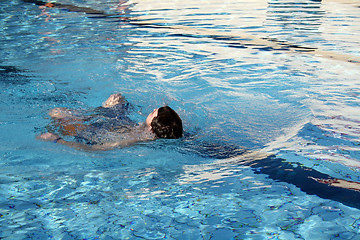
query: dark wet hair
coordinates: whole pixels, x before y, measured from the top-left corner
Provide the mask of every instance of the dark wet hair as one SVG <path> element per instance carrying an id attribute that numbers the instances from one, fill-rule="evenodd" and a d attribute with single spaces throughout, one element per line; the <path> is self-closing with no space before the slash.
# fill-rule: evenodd
<path id="1" fill-rule="evenodd" d="M 176 112 L 171 108 L 167 106 L 158 109 L 158 113 L 157 117 L 154 118 L 151 123 L 152 130 L 158 138 L 174 139 L 182 137 L 183 131 L 182 121 Z"/>

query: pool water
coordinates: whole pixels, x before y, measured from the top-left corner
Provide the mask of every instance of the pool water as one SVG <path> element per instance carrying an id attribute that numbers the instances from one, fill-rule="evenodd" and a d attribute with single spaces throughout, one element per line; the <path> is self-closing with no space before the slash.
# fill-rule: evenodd
<path id="1" fill-rule="evenodd" d="M 220 1 L 100 1 L 63 1 L 51 8 L 26 1 L 0 1 L 1 36 L 0 41 L 0 110 L 0 239 L 298 239 L 358 239 L 360 232 L 360 108 L 360 62 L 360 4 L 356 1 L 327 0 L 321 1 L 304 0 L 293 2 L 284 0 Z M 73 109 L 89 109 L 99 106 L 111 93 L 121 92 L 134 107 L 130 117 L 141 123 L 154 108 L 167 104 L 176 110 L 184 121 L 185 136 L 178 140 L 160 140 L 138 144 L 127 148 L 98 152 L 81 151 L 57 144 L 36 140 L 50 122 L 47 112 L 54 107 L 65 107 Z"/>

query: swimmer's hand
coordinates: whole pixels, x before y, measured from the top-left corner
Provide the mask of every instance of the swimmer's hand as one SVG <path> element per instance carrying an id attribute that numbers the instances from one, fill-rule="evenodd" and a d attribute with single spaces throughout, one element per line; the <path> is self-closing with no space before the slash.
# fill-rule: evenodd
<path id="1" fill-rule="evenodd" d="M 50 110 L 48 114 L 49 114 L 49 116 L 56 119 L 61 119 L 74 117 L 73 116 L 72 111 L 66 108 L 55 108 L 51 110 Z"/>
<path id="2" fill-rule="evenodd" d="M 58 135 L 51 133 L 45 133 L 43 134 L 42 134 L 38 136 L 37 135 L 37 139 L 44 141 L 51 142 L 51 141 L 54 142 L 59 141 L 61 139 Z"/>

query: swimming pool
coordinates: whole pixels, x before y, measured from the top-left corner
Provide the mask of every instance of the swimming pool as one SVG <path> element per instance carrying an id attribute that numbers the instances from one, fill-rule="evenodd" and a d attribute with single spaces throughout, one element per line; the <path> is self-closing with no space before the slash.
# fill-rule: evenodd
<path id="1" fill-rule="evenodd" d="M 0 157 L 0 239 L 250 239 L 356 239 L 360 231 L 359 181 L 360 104 L 359 64 L 360 8 L 356 1 L 254 1 L 186 1 L 165 3 L 160 1 L 59 1 L 60 5 L 49 8 L 19 0 L 0 2 L 1 34 L 0 83 L 3 90 L 0 95 Z M 47 113 L 50 108 L 63 107 L 84 109 L 98 106 L 113 92 L 121 92 L 136 107 L 131 117 L 137 121 L 144 121 L 148 112 L 167 103 L 183 117 L 186 135 L 183 139 L 143 143 L 132 147 L 103 152 L 87 152 L 35 140 L 50 122 Z"/>

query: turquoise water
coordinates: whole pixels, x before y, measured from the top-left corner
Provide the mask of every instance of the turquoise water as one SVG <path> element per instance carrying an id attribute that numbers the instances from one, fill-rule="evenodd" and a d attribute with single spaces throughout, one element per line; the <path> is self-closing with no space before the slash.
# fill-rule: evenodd
<path id="1" fill-rule="evenodd" d="M 341 3 L 337 1 L 302 1 L 295 3 L 284 1 L 230 1 L 225 4 L 217 1 L 177 2 L 164 3 L 150 0 L 141 2 L 87 1 L 64 1 L 62 6 L 47 8 L 21 1 L 0 2 L 1 34 L 0 83 L 3 90 L 0 94 L 0 239 L 7 239 L 326 239 L 357 239 L 360 231 L 359 181 L 360 103 L 359 64 L 346 59 L 359 59 L 360 14 L 358 5 Z M 99 106 L 113 92 L 120 92 L 136 107 L 130 116 L 141 123 L 155 107 L 167 104 L 174 108 L 183 119 L 186 133 L 184 139 L 142 143 L 132 147 L 102 152 L 86 152 L 34 139 L 50 122 L 46 112 L 55 107 L 86 109 Z M 313 179 L 339 179 L 336 187 Z M 318 50 L 314 54 L 294 45 Z M 273 43 L 283 43 L 283 49 L 277 50 Z M 96 9 L 103 14 L 89 14 L 89 9 Z M 71 9 L 69 5 L 81 7 Z"/>

